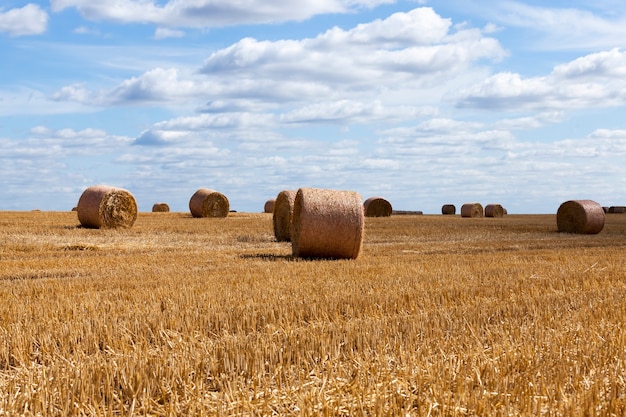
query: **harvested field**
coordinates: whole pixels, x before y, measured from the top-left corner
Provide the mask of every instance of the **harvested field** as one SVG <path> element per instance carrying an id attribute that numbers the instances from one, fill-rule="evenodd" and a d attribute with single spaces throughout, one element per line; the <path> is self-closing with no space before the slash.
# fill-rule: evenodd
<path id="1" fill-rule="evenodd" d="M 0 393 L 1 415 L 440 415 L 624 415 L 626 411 L 626 256 L 626 216 L 607 216 L 603 231 L 594 235 L 557 233 L 556 215 L 508 215 L 500 219 L 479 218 L 469 221 L 458 216 L 409 215 L 366 219 L 363 245 L 357 260 L 309 260 L 292 257 L 290 243 L 274 240 L 272 219 L 262 213 L 234 213 L 220 221 L 206 221 L 200 229 L 190 213 L 139 213 L 132 229 L 91 229 L 80 227 L 74 212 L 0 212 Z"/>

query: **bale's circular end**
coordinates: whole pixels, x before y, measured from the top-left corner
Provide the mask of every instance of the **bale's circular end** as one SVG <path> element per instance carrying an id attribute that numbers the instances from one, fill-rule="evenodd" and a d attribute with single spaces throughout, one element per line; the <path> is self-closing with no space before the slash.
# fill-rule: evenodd
<path id="1" fill-rule="evenodd" d="M 297 191 L 295 190 L 282 190 L 277 196 L 274 203 L 273 212 L 273 225 L 275 237 L 277 241 L 291 241 L 291 226 L 294 203 Z"/>
<path id="2" fill-rule="evenodd" d="M 483 217 L 484 213 L 483 206 L 479 203 L 467 203 L 462 205 L 461 210 L 461 216 L 463 217 L 474 218 Z"/>
<path id="3" fill-rule="evenodd" d="M 82 193 L 77 206 L 77 213 L 79 221 L 83 227 L 94 228 L 128 228 L 132 227 L 137 218 L 137 204 L 135 198 L 131 193 L 124 189 L 104 185 L 90 186 Z"/>
<path id="4" fill-rule="evenodd" d="M 442 215 L 455 215 L 456 213 L 456 209 L 455 205 L 451 204 L 444 204 L 442 207 L 441 212 L 442 210 Z"/>
<path id="5" fill-rule="evenodd" d="M 597 202 L 590 200 L 570 200 L 561 204 L 557 212 L 557 227 L 559 232 L 586 234 L 597 234 L 603 229 L 605 221 L 605 214 L 603 208 Z"/>
<path id="6" fill-rule="evenodd" d="M 264 213 L 273 213 L 274 209 L 275 201 L 275 199 L 270 199 L 266 201 L 264 205 Z"/>
<path id="7" fill-rule="evenodd" d="M 305 257 L 345 259 L 356 259 L 359 254 L 363 238 L 364 222 L 363 204 L 359 194 L 351 191 L 341 191 L 311 188 L 301 188 L 297 191 L 294 203 L 291 232 L 292 250 L 294 256 Z"/>
<path id="8" fill-rule="evenodd" d="M 152 208 L 152 212 L 169 212 L 170 210 L 169 204 L 162 202 L 159 203 L 155 203 Z"/>
<path id="9" fill-rule="evenodd" d="M 487 206 L 486 204 L 484 211 L 485 217 L 498 218 L 500 218 L 504 216 L 505 212 L 505 210 L 502 205 L 498 204 L 488 204 Z"/>
<path id="10" fill-rule="evenodd" d="M 190 199 L 189 206 L 192 216 L 198 218 L 207 217 L 222 218 L 227 217 L 230 209 L 229 202 L 226 196 L 216 191 L 204 188 L 201 188 L 196 191 Z"/>
<path id="11" fill-rule="evenodd" d="M 363 203 L 364 209 L 364 215 L 367 217 L 387 217 L 391 216 L 393 211 L 391 203 L 387 200 L 383 198 L 379 197 L 370 197 Z"/>

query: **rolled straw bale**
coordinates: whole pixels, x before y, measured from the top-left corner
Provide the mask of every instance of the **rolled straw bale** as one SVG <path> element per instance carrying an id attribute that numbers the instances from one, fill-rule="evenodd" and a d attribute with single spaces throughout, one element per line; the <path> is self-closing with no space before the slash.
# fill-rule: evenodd
<path id="1" fill-rule="evenodd" d="M 624 206 L 610 206 L 608 210 L 608 213 L 613 213 L 611 214 L 620 213 L 626 213 L 626 207 Z"/>
<path id="2" fill-rule="evenodd" d="M 570 200 L 561 204 L 557 212 L 557 226 L 559 232 L 586 234 L 597 234 L 602 230 L 605 222 L 605 215 L 601 206 L 593 200 Z"/>
<path id="3" fill-rule="evenodd" d="M 442 215 L 455 215 L 456 213 L 456 209 L 455 205 L 451 204 L 444 204 L 442 207 L 441 212 L 442 210 Z"/>
<path id="4" fill-rule="evenodd" d="M 461 210 L 461 216 L 464 217 L 468 217 L 472 218 L 479 217 L 483 217 L 484 215 L 483 206 L 479 203 L 467 203 L 462 205 Z"/>
<path id="5" fill-rule="evenodd" d="M 96 185 L 88 188 L 83 192 L 78 202 L 77 209 L 77 213 L 79 221 L 83 227 L 94 228 L 128 228 L 132 227 L 137 218 L 137 204 L 135 198 L 131 193 L 124 189 L 103 185 Z"/>
<path id="6" fill-rule="evenodd" d="M 609 213 L 609 211 L 610 207 L 606 206 L 603 206 L 602 208 L 605 214 L 608 213 Z"/>
<path id="7" fill-rule="evenodd" d="M 194 193 L 189 202 L 189 206 L 192 216 L 197 218 L 204 217 L 212 217 L 217 218 L 222 217 L 227 217 L 229 212 L 229 201 L 225 195 L 213 190 L 204 188 L 200 188 Z"/>
<path id="8" fill-rule="evenodd" d="M 283 190 L 276 197 L 273 210 L 273 225 L 275 237 L 277 241 L 290 241 L 291 231 L 291 222 L 295 199 L 297 191 L 295 190 Z"/>
<path id="9" fill-rule="evenodd" d="M 169 212 L 170 210 L 170 208 L 168 204 L 163 202 L 158 202 L 160 203 L 155 203 L 152 208 L 152 212 Z"/>
<path id="10" fill-rule="evenodd" d="M 291 231 L 292 251 L 294 256 L 307 257 L 357 259 L 363 239 L 364 221 L 364 215 L 361 197 L 358 193 L 351 191 L 342 191 L 312 188 L 300 188 L 295 197 Z"/>
<path id="11" fill-rule="evenodd" d="M 275 203 L 275 199 L 270 199 L 266 201 L 264 205 L 264 213 L 273 213 Z"/>
<path id="12" fill-rule="evenodd" d="M 388 217 L 392 215 L 392 207 L 391 203 L 387 200 L 381 197 L 371 197 L 364 201 L 364 215 L 367 217 Z"/>
<path id="13" fill-rule="evenodd" d="M 485 217 L 499 218 L 504 216 L 504 209 L 502 205 L 498 204 L 488 204 L 487 206 L 486 204 L 484 211 Z"/>

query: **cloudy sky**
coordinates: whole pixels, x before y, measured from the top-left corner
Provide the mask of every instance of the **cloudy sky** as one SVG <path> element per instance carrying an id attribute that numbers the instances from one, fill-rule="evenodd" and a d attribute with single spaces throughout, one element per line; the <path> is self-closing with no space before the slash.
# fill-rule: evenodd
<path id="1" fill-rule="evenodd" d="M 590 198 L 604 205 L 626 205 L 626 12 L 622 0 L 566 1 L 412 0 L 232 0 L 50 0 L 34 1 L 2 0 L 0 10 L 0 210 L 71 210 L 86 187 L 100 183 L 125 188 L 137 198 L 140 211 L 150 211 L 154 202 L 166 201 L 173 211 L 188 211 L 189 198 L 199 188 L 210 188 L 226 194 L 233 210 L 257 212 L 282 190 L 312 187 L 355 190 L 365 199 L 376 195 L 388 199 L 395 209 L 440 213 L 442 204 L 501 203 L 512 213 L 554 213 L 564 200 Z"/>

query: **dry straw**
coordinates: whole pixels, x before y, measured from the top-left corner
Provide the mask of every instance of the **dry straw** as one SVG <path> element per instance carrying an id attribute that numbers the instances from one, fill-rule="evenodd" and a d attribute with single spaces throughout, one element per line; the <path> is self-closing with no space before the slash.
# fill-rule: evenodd
<path id="1" fill-rule="evenodd" d="M 83 192 L 78 202 L 77 209 L 77 213 L 79 221 L 83 227 L 94 228 L 131 228 L 136 221 L 138 212 L 136 200 L 131 193 L 124 189 L 103 185 L 96 185 L 88 188 Z"/>
<path id="2" fill-rule="evenodd" d="M 485 217 L 499 218 L 504 216 L 505 212 L 505 210 L 502 205 L 498 204 L 488 204 L 487 206 L 486 204 L 484 211 Z"/>
<path id="3" fill-rule="evenodd" d="M 277 200 L 273 199 L 270 199 L 266 201 L 264 205 L 264 213 L 273 213 L 274 209 L 275 201 Z"/>
<path id="4" fill-rule="evenodd" d="M 483 217 L 484 215 L 483 206 L 479 203 L 467 203 L 462 205 L 461 210 L 461 217 L 468 217 L 472 218 Z"/>
<path id="5" fill-rule="evenodd" d="M 297 191 L 295 190 L 283 190 L 276 197 L 273 210 L 273 225 L 275 237 L 277 241 L 290 241 L 291 232 L 290 231 L 295 198 Z"/>
<path id="6" fill-rule="evenodd" d="M 442 215 L 455 215 L 456 213 L 456 209 L 455 205 L 451 204 L 444 204 L 442 207 L 441 212 L 442 210 Z"/>
<path id="7" fill-rule="evenodd" d="M 605 221 L 605 215 L 601 205 L 596 202 L 591 200 L 572 200 L 562 203 L 557 212 L 557 226 L 559 232 L 586 234 L 597 234 L 603 229 Z"/>
<path id="8" fill-rule="evenodd" d="M 291 239 L 293 255 L 303 257 L 356 259 L 359 254 L 363 238 L 364 222 L 364 216 L 362 200 L 358 193 L 351 191 L 344 191 L 310 188 L 300 188 L 296 194 L 292 219 Z"/>
<path id="9" fill-rule="evenodd" d="M 163 202 L 158 202 L 160 203 L 155 203 L 152 208 L 152 212 L 169 212 L 170 210 L 170 208 L 168 204 Z"/>
<path id="10" fill-rule="evenodd" d="M 216 191 L 204 188 L 200 188 L 194 193 L 189 202 L 189 206 L 192 216 L 197 218 L 202 217 L 227 217 L 230 209 L 229 202 L 226 196 Z"/>
<path id="11" fill-rule="evenodd" d="M 366 217 L 388 217 L 392 215 L 392 207 L 391 203 L 387 200 L 381 197 L 371 197 L 364 201 L 364 213 Z"/>

